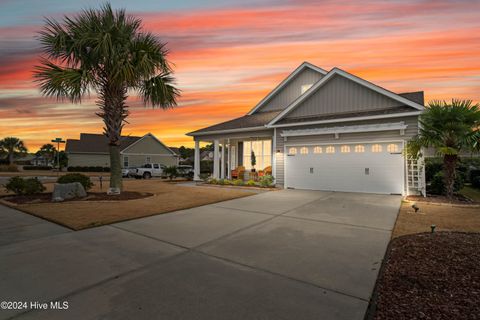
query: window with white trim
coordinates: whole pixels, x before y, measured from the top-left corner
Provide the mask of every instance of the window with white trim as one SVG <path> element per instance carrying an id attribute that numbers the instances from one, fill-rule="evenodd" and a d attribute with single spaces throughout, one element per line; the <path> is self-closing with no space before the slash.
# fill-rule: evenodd
<path id="1" fill-rule="evenodd" d="M 146 156 L 145 161 L 146 164 L 150 164 L 151 162 L 151 157 L 150 156 Z"/>
<path id="2" fill-rule="evenodd" d="M 315 155 L 316 154 L 321 154 L 323 152 L 322 147 L 318 146 L 316 146 L 313 151 Z"/>
<path id="3" fill-rule="evenodd" d="M 300 154 L 308 154 L 309 152 L 308 153 L 308 148 L 307 147 L 304 147 L 300 148 Z"/>
<path id="4" fill-rule="evenodd" d="M 379 144 L 373 144 L 371 147 L 371 152 L 376 153 L 382 152 L 382 146 Z"/>
<path id="5" fill-rule="evenodd" d="M 128 168 L 129 166 L 129 160 L 128 156 L 124 156 L 123 159 L 123 166 L 124 168 Z"/>
<path id="6" fill-rule="evenodd" d="M 255 155 L 256 161 L 255 168 L 262 170 L 267 167 L 271 166 L 272 154 L 272 140 L 255 140 L 251 141 L 243 141 L 243 165 L 247 171 L 248 170 L 252 169 L 251 162 L 251 152 L 253 151 Z"/>
<path id="7" fill-rule="evenodd" d="M 397 144 L 390 144 L 388 145 L 387 146 L 387 151 L 391 153 L 399 152 L 399 148 Z"/>
<path id="8" fill-rule="evenodd" d="M 304 84 L 306 85 L 302 85 L 301 88 L 301 94 L 305 93 L 305 92 L 313 86 L 313 84 Z"/>
<path id="9" fill-rule="evenodd" d="M 346 145 L 342 145 L 341 148 L 341 153 L 350 153 L 350 146 Z"/>
<path id="10" fill-rule="evenodd" d="M 289 147 L 288 154 L 292 154 L 293 155 L 297 154 L 297 149 L 295 147 L 291 147 L 290 149 Z"/>
<path id="11" fill-rule="evenodd" d="M 326 153 L 331 154 L 335 153 L 335 147 L 333 146 L 328 146 L 326 149 Z"/>
<path id="12" fill-rule="evenodd" d="M 365 147 L 362 145 L 356 145 L 354 151 L 355 149 L 355 153 L 361 153 L 365 152 Z"/>

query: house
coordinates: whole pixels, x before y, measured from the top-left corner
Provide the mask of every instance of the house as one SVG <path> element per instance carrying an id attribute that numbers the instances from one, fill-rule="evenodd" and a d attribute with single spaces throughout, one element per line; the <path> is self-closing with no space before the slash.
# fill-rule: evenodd
<path id="1" fill-rule="evenodd" d="M 53 159 L 49 159 L 49 158 L 43 155 L 35 155 L 31 161 L 30 159 L 31 164 L 34 166 L 45 166 L 45 167 L 49 166 L 53 166 Z"/>
<path id="2" fill-rule="evenodd" d="M 141 166 L 147 163 L 160 163 L 169 166 L 178 164 L 178 155 L 164 144 L 152 134 L 149 133 L 141 137 L 137 136 L 122 136 L 120 146 L 122 162 L 122 167 L 124 168 Z M 69 166 L 73 167 L 78 166 L 89 166 L 110 167 L 110 162 L 109 151 L 107 138 L 102 134 L 80 133 L 80 139 L 67 139 L 66 144 L 66 152 L 68 156 Z"/>
<path id="3" fill-rule="evenodd" d="M 229 177 L 232 169 L 242 164 L 248 172 L 251 168 L 250 158 L 252 149 L 256 156 L 256 169 L 260 170 L 270 166 L 277 185 L 286 188 L 391 194 L 425 193 L 423 160 L 406 159 L 402 152 L 407 141 L 418 133 L 420 115 L 424 109 L 423 91 L 397 94 L 338 68 L 327 71 L 305 61 L 244 116 L 188 133 L 195 140 L 195 178 L 198 179 L 200 155 L 199 146 L 200 141 L 214 144 L 214 177 Z M 226 146 L 221 153 L 226 153 L 224 165 L 220 163 L 219 144 Z"/>

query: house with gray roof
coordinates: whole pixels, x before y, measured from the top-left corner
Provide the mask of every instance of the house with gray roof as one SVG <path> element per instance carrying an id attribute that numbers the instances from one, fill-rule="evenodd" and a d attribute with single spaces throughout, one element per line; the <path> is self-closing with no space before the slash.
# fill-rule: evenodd
<path id="1" fill-rule="evenodd" d="M 285 188 L 392 194 L 411 194 L 425 193 L 423 159 L 406 159 L 403 153 L 407 141 L 418 133 L 420 115 L 424 109 L 424 92 L 395 93 L 338 68 L 327 71 L 305 61 L 244 116 L 187 133 L 195 140 L 195 178 L 198 179 L 200 156 L 199 145 L 201 141 L 214 144 L 214 178 L 229 178 L 231 170 L 240 165 L 244 166 L 247 172 L 252 169 L 250 153 L 255 152 L 257 171 L 271 166 L 276 185 Z M 225 146 L 221 151 L 224 156 L 220 157 L 220 146 Z"/>
<path id="2" fill-rule="evenodd" d="M 153 135 L 149 133 L 143 136 L 122 136 L 120 146 L 123 168 L 138 167 L 148 163 L 156 163 L 163 164 L 167 166 L 178 165 L 178 155 Z M 80 139 L 67 139 L 66 144 L 66 152 L 68 156 L 68 164 L 70 167 L 81 166 L 89 166 L 110 167 L 110 161 L 108 143 L 108 139 L 102 134 L 80 133 Z"/>

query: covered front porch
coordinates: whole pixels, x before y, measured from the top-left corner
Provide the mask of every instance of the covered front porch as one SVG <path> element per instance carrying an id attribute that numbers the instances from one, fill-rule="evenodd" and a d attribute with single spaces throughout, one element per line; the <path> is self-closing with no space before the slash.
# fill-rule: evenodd
<path id="1" fill-rule="evenodd" d="M 200 144 L 203 143 L 213 144 L 213 167 L 212 178 L 217 179 L 243 179 L 243 177 L 237 176 L 232 176 L 232 171 L 242 166 L 245 172 L 250 172 L 254 167 L 257 172 L 269 167 L 271 171 L 274 167 L 273 165 L 274 159 L 274 140 L 273 135 L 267 134 L 252 136 L 247 135 L 231 137 L 228 136 L 215 138 L 207 137 L 195 136 L 194 173 L 194 180 L 200 181 L 201 165 L 201 151 Z M 256 160 L 256 164 L 252 166 L 251 158 L 252 150 L 255 155 Z"/>

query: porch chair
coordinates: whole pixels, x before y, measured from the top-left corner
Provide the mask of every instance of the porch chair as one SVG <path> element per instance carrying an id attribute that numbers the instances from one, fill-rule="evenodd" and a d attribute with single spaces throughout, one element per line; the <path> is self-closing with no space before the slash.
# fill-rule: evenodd
<path id="1" fill-rule="evenodd" d="M 243 166 L 237 166 L 235 169 L 231 170 L 231 178 L 234 179 L 239 179 L 243 178 L 243 174 L 245 170 L 245 167 Z"/>
<path id="2" fill-rule="evenodd" d="M 261 177 L 267 175 L 272 175 L 272 167 L 270 166 L 265 167 L 262 171 L 261 169 L 258 173 L 258 176 Z"/>

